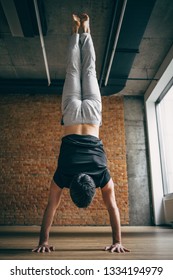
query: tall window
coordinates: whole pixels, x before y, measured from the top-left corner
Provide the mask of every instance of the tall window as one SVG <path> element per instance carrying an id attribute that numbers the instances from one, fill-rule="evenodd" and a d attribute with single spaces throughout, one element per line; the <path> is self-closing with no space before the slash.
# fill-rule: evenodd
<path id="1" fill-rule="evenodd" d="M 156 103 L 156 108 L 158 127 L 159 134 L 160 154 L 161 158 L 162 174 L 164 190 L 164 194 L 173 193 L 173 82 L 171 79 L 171 81 Z"/>

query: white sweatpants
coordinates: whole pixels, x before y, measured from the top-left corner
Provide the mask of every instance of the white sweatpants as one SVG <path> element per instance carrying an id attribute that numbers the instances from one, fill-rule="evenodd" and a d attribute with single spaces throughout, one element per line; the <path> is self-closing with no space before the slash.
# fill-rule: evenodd
<path id="1" fill-rule="evenodd" d="M 67 66 L 65 82 L 64 84 L 62 98 L 62 106 L 63 124 L 66 125 L 82 124 L 86 123 L 91 124 L 101 125 L 101 113 L 102 109 L 101 96 L 99 87 L 96 75 L 95 63 L 96 57 L 92 39 L 90 33 L 84 33 L 80 35 L 78 34 L 73 34 L 70 39 L 69 46 L 67 61 Z"/>

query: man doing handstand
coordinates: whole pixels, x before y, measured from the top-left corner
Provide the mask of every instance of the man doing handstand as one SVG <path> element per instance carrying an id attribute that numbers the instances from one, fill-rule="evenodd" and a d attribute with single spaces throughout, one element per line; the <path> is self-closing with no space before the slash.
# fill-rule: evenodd
<path id="1" fill-rule="evenodd" d="M 32 251 L 37 252 L 49 252 L 55 249 L 48 244 L 50 230 L 56 210 L 59 205 L 63 188 L 69 188 L 72 201 L 80 208 L 86 208 L 91 202 L 94 196 L 96 187 L 100 187 L 103 199 L 109 214 L 112 231 L 112 245 L 106 247 L 105 250 L 121 253 L 130 251 L 124 247 L 121 242 L 121 234 L 120 217 L 115 198 L 113 181 L 107 168 L 107 161 L 102 142 L 99 138 L 99 128 L 102 122 L 101 117 L 102 107 L 101 96 L 96 76 L 95 61 L 95 52 L 90 32 L 89 18 L 87 14 L 83 14 L 79 17 L 73 14 L 73 33 L 70 39 L 66 75 L 62 97 L 62 123 L 64 126 L 64 137 L 63 135 L 58 162 L 58 166 L 53 177 L 50 188 L 50 192 L 46 209 L 43 218 L 40 234 L 40 238 L 38 246 Z M 79 32 L 80 27 L 83 31 L 80 36 Z"/>

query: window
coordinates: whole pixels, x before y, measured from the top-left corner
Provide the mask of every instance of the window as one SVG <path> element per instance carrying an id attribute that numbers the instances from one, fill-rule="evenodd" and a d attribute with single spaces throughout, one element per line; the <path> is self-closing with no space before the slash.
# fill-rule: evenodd
<path id="1" fill-rule="evenodd" d="M 171 79 L 171 81 L 165 89 L 164 91 L 156 103 L 157 122 L 158 126 L 160 151 L 161 162 L 162 174 L 163 186 L 163 190 L 164 194 L 166 194 L 173 193 L 173 84 L 172 86 L 173 82 Z"/>
<path id="2" fill-rule="evenodd" d="M 157 83 L 152 83 L 148 88 L 145 94 L 146 115 L 147 125 L 147 131 L 149 151 L 149 157 L 151 180 L 152 201 L 154 220 L 155 225 L 161 225 L 165 223 L 165 214 L 163 204 L 163 199 L 166 194 L 173 192 L 173 124 L 173 65 L 173 60 L 172 58 L 169 63 L 166 59 L 167 68 L 164 64 L 164 71 Z M 169 54 L 171 58 L 173 57 L 172 53 L 173 49 L 172 48 Z M 158 70 L 162 72 L 162 67 Z"/>

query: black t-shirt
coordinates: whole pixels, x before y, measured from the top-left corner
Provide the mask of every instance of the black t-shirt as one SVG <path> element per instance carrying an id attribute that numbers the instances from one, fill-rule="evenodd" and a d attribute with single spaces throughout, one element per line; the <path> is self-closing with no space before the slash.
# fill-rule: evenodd
<path id="1" fill-rule="evenodd" d="M 69 187 L 74 175 L 81 173 L 85 173 L 92 177 L 95 183 L 96 187 L 103 187 L 107 184 L 110 179 L 110 174 L 107 168 L 107 159 L 104 150 L 103 145 L 101 140 L 94 136 L 88 135 L 82 135 L 72 134 L 62 138 L 62 140 L 58 162 L 58 166 L 53 178 L 55 182 L 60 188 Z"/>

